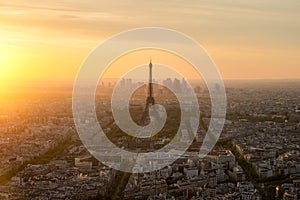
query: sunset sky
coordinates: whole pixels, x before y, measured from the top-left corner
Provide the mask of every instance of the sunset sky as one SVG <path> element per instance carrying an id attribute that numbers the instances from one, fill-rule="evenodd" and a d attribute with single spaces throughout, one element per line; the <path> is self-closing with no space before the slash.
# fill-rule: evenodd
<path id="1" fill-rule="evenodd" d="M 206 49 L 217 65 L 224 79 L 271 79 L 300 78 L 300 0 L 253 0 L 249 1 L 241 0 L 208 0 L 204 1 L 180 0 L 168 1 L 152 0 L 131 1 L 127 0 L 117 1 L 45 0 L 11 0 L 9 1 L 0 1 L 0 78 L 1 84 L 35 80 L 74 80 L 80 65 L 92 50 L 100 43 L 114 34 L 133 28 L 149 26 L 164 27 L 177 30 L 194 38 Z"/>

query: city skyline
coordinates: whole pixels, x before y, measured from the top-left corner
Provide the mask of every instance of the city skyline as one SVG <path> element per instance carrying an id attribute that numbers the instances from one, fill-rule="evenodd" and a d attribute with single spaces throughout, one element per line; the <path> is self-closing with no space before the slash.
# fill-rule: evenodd
<path id="1" fill-rule="evenodd" d="M 300 58 L 300 0 L 294 0 L 221 0 L 206 0 L 140 1 L 124 0 L 120 1 L 96 0 L 85 1 L 75 0 L 11 0 L 0 3 L 0 199 L 13 200 L 27 199 L 86 200 L 130 200 L 134 199 L 185 200 L 233 199 L 238 200 L 300 200 Z"/>

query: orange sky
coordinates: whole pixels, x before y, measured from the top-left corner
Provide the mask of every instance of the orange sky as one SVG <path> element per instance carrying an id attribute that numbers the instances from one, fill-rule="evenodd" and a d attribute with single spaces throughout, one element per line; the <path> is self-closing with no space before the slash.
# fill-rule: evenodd
<path id="1" fill-rule="evenodd" d="M 81 63 L 97 45 L 112 35 L 133 28 L 149 26 L 159 26 L 174 29 L 184 33 L 194 38 L 206 49 L 218 66 L 224 79 L 269 79 L 300 78 L 300 0 L 267 0 L 263 1 L 259 0 L 246 1 L 242 0 L 233 1 L 229 0 L 219 1 L 215 0 L 185 1 L 138 1 L 134 2 L 129 0 L 117 1 L 83 1 L 75 0 L 71 1 L 51 0 L 11 0 L 0 2 L 0 75 L 1 85 L 18 83 L 23 81 L 38 80 L 74 80 Z"/>

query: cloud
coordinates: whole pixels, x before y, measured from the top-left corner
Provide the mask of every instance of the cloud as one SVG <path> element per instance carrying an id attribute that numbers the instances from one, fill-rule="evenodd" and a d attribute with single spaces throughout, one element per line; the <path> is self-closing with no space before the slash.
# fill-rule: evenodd
<path id="1" fill-rule="evenodd" d="M 23 47 L 15 45 L 7 44 L 2 44 L 4 43 L 0 44 L 0 47 L 6 47 L 16 49 L 24 48 Z"/>

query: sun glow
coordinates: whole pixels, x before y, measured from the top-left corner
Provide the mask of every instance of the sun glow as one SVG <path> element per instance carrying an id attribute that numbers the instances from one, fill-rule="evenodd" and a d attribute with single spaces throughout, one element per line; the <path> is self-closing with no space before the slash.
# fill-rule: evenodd
<path id="1" fill-rule="evenodd" d="M 0 80 L 2 80 L 5 76 L 7 71 L 8 71 L 7 69 L 9 65 L 10 57 L 10 55 L 6 49 L 7 48 L 4 48 L 0 46 Z"/>
<path id="2" fill-rule="evenodd" d="M 18 62 L 17 56 L 18 58 L 18 51 L 16 51 L 16 47 L 17 49 L 18 47 L 8 45 L 0 44 L 0 88 L 4 89 L 13 82 L 14 73 L 15 71 L 15 67 L 18 63 L 17 60 Z"/>

